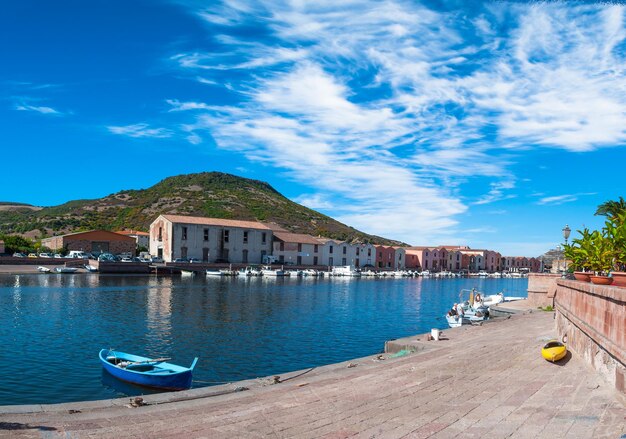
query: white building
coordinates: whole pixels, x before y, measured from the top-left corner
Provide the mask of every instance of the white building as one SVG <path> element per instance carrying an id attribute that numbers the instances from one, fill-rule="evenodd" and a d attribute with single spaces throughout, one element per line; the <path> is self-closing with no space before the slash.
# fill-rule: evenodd
<path id="1" fill-rule="evenodd" d="M 221 262 L 261 264 L 264 256 L 271 254 L 272 248 L 273 233 L 271 229 L 259 222 L 173 215 L 161 215 L 150 225 L 150 254 L 162 257 L 167 263 L 179 258 L 196 258 L 204 262 Z"/>
<path id="2" fill-rule="evenodd" d="M 138 247 L 142 247 L 149 248 L 150 242 L 150 237 L 149 233 L 139 231 L 127 230 L 121 231 L 116 231 L 116 233 L 130 237 L 135 239 Z"/>
<path id="3" fill-rule="evenodd" d="M 314 236 L 278 231 L 273 231 L 273 251 L 272 255 L 276 258 L 277 263 L 292 265 L 322 265 L 322 254 L 320 242 Z"/>

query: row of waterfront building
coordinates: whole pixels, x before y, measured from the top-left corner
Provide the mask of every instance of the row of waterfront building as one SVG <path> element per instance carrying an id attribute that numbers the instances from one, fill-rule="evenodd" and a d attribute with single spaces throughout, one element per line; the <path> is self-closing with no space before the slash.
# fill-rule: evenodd
<path id="1" fill-rule="evenodd" d="M 526 271 L 537 272 L 542 269 L 540 259 L 512 256 L 502 256 L 497 250 L 471 249 L 466 246 L 418 246 L 408 247 L 379 245 L 367 243 L 350 243 L 332 239 L 288 232 L 279 227 L 258 222 L 174 215 L 161 215 L 150 225 L 149 240 L 150 253 L 168 262 L 193 258 L 208 263 L 263 264 L 271 262 L 288 265 L 309 266 L 352 266 L 358 268 L 367 267 L 388 270 L 410 269 L 436 271 L 485 271 L 489 272 L 504 271 Z"/>

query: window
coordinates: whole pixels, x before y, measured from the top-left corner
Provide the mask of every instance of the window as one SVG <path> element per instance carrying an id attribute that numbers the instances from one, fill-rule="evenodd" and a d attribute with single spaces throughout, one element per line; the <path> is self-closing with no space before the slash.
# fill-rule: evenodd
<path id="1" fill-rule="evenodd" d="M 279 257 L 279 261 L 281 264 L 284 263 L 284 255 L 280 255 Z"/>
<path id="2" fill-rule="evenodd" d="M 357 246 L 356 250 L 356 254 L 358 257 L 360 250 Z"/>
<path id="3" fill-rule="evenodd" d="M 347 247 L 344 246 L 343 249 L 343 253 L 344 255 L 347 254 Z"/>
<path id="4" fill-rule="evenodd" d="M 204 230 L 204 241 L 209 241 L 209 230 L 210 229 L 206 228 Z"/>
<path id="5" fill-rule="evenodd" d="M 159 227 L 158 237 L 158 241 L 162 241 L 162 227 Z"/>
<path id="6" fill-rule="evenodd" d="M 347 263 L 346 258 L 342 258 L 342 265 L 344 265 L 344 267 Z"/>
<path id="7" fill-rule="evenodd" d="M 381 260 L 383 256 L 382 252 L 379 252 L 379 257 Z"/>
<path id="8" fill-rule="evenodd" d="M 313 258 L 313 265 L 318 265 L 318 258 L 319 257 L 315 256 Z"/>
<path id="9" fill-rule="evenodd" d="M 317 253 L 318 251 L 318 245 L 314 245 L 314 253 Z"/>
<path id="10" fill-rule="evenodd" d="M 333 247 L 332 244 L 329 248 L 329 253 L 331 253 L 332 255 L 333 251 Z"/>
<path id="11" fill-rule="evenodd" d="M 359 267 L 360 266 L 360 262 L 358 258 L 355 260 L 355 267 Z"/>
<path id="12" fill-rule="evenodd" d="M 298 252 L 302 252 L 302 244 L 300 243 L 298 243 Z"/>
<path id="13" fill-rule="evenodd" d="M 297 265 L 302 265 L 302 258 L 301 256 L 297 256 Z"/>
<path id="14" fill-rule="evenodd" d="M 331 266 L 335 264 L 333 264 L 334 260 L 333 262 L 333 257 L 330 257 L 329 260 L 329 265 Z"/>
<path id="15" fill-rule="evenodd" d="M 248 243 L 248 231 L 244 231 L 243 234 L 243 242 L 244 244 Z"/>
<path id="16" fill-rule="evenodd" d="M 182 240 L 187 240 L 187 227 L 182 227 Z"/>
<path id="17" fill-rule="evenodd" d="M 224 230 L 223 233 L 223 239 L 224 243 L 228 243 L 229 241 L 229 230 Z"/>
<path id="18" fill-rule="evenodd" d="M 262 235 L 262 243 L 265 244 L 266 242 L 266 232 L 263 232 Z"/>
<path id="19" fill-rule="evenodd" d="M 244 249 L 242 253 L 242 262 L 244 263 L 248 263 L 248 250 L 246 249 Z"/>
<path id="20" fill-rule="evenodd" d="M 280 244 L 279 249 L 280 251 L 284 251 L 284 242 L 281 241 Z"/>
<path id="21" fill-rule="evenodd" d="M 371 248 L 368 248 L 368 256 L 371 256 Z"/>

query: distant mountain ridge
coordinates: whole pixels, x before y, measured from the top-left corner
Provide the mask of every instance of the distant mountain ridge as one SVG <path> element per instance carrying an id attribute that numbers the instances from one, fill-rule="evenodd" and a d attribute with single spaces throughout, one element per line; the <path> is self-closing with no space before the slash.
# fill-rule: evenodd
<path id="1" fill-rule="evenodd" d="M 327 216 L 289 200 L 265 182 L 217 172 L 206 172 L 168 177 L 150 188 L 138 190 L 124 190 L 99 199 L 70 201 L 61 205 L 49 207 L 38 207 L 22 203 L 0 202 L 0 233 L 17 233 L 32 237 L 42 237 L 92 229 L 118 230 L 123 229 L 148 230 L 150 223 L 160 214 L 172 214 L 259 221 L 296 233 L 303 233 L 353 242 L 366 242 L 400 246 L 403 243 L 364 233 Z"/>

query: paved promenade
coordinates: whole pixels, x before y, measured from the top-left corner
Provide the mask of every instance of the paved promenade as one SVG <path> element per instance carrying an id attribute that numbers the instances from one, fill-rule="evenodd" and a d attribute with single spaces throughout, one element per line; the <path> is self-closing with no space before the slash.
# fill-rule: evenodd
<path id="1" fill-rule="evenodd" d="M 67 438 L 99 437 L 116 438 L 328 438 L 483 438 L 603 438 L 620 439 L 626 432 L 626 404 L 623 395 L 618 394 L 575 356 L 569 356 L 559 364 L 548 363 L 540 357 L 540 347 L 554 332 L 553 314 L 536 311 L 531 314 L 516 315 L 509 319 L 474 327 L 445 330 L 443 340 L 429 341 L 423 336 L 397 341 L 399 345 L 405 343 L 420 349 L 417 353 L 393 358 L 388 354 L 368 357 L 297 374 L 283 375 L 279 384 L 270 384 L 270 380 L 257 380 L 209 389 L 197 389 L 181 393 L 146 397 L 147 406 L 132 408 L 125 405 L 129 399 L 55 406 L 0 407 L 0 437 Z M 234 390 L 239 385 L 250 389 L 207 397 L 210 392 Z M 171 397 L 195 399 L 165 403 Z"/>

